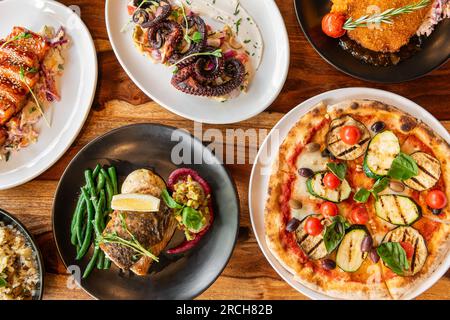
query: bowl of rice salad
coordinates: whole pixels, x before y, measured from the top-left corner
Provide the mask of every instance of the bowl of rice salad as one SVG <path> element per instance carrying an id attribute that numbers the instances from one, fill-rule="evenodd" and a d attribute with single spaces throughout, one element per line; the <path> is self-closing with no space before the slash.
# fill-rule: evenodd
<path id="1" fill-rule="evenodd" d="M 42 299 L 43 291 L 43 282 L 44 273 L 42 259 L 40 252 L 32 236 L 18 220 L 4 210 L 0 209 L 0 300 L 38 300 Z"/>

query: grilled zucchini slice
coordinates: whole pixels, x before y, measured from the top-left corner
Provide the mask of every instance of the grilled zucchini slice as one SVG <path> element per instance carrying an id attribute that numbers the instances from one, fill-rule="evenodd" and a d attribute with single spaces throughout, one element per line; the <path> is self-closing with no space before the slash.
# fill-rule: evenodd
<path id="1" fill-rule="evenodd" d="M 309 193 L 313 196 L 318 198 L 336 203 L 339 203 L 349 198 L 351 193 L 351 188 L 347 180 L 343 180 L 340 185 L 338 189 L 333 190 L 326 188 L 323 182 L 323 179 L 327 172 L 327 171 L 317 173 L 307 180 L 306 185 L 307 183 L 307 189 Z"/>
<path id="2" fill-rule="evenodd" d="M 439 160 L 428 154 L 424 152 L 416 152 L 410 155 L 417 162 L 419 172 L 417 176 L 413 177 L 405 181 L 404 181 L 407 186 L 415 190 L 420 191 L 424 191 L 432 188 L 437 183 L 440 178 L 441 174 L 441 165 Z"/>
<path id="3" fill-rule="evenodd" d="M 355 272 L 359 269 L 366 258 L 368 254 L 366 252 L 362 252 L 361 248 L 363 240 L 369 235 L 366 228 L 363 226 L 357 225 L 353 225 L 346 234 L 341 242 L 337 251 L 336 258 L 336 263 L 343 271 L 348 272 Z"/>
<path id="4" fill-rule="evenodd" d="M 408 262 L 410 267 L 402 276 L 412 276 L 418 273 L 423 267 L 426 261 L 428 254 L 426 243 L 422 235 L 415 229 L 411 227 L 407 226 L 401 226 L 386 234 L 385 239 L 384 237 L 383 242 L 409 242 L 414 248 L 414 252 L 411 258 Z"/>
<path id="5" fill-rule="evenodd" d="M 328 150 L 338 159 L 345 160 L 354 160 L 362 156 L 366 151 L 369 143 L 371 139 L 371 136 L 369 131 L 364 124 L 352 118 L 351 116 L 346 115 L 332 121 L 330 125 L 330 129 L 326 137 L 327 145 Z M 340 131 L 342 127 L 351 125 L 358 127 L 361 133 L 361 137 L 358 143 L 354 145 L 349 145 L 343 142 L 340 137 Z"/>
<path id="6" fill-rule="evenodd" d="M 410 225 L 419 219 L 421 215 L 421 210 L 419 206 L 410 198 L 405 196 L 397 195 L 382 195 L 378 197 L 375 203 L 375 210 L 378 217 L 392 224 L 401 226 L 405 226 Z"/>
<path id="7" fill-rule="evenodd" d="M 305 230 L 305 224 L 308 217 L 301 222 L 295 233 L 297 242 L 297 243 L 306 255 L 312 260 L 319 260 L 325 257 L 328 253 L 323 240 L 323 234 L 316 236 L 312 236 L 308 234 Z M 317 215 L 312 215 L 315 217 L 320 217 Z"/>
<path id="8" fill-rule="evenodd" d="M 364 160 L 363 167 L 365 174 L 370 178 L 379 178 L 387 175 L 391 167 L 394 160 L 400 152 L 400 144 L 398 139 L 392 131 L 384 131 L 374 136 L 374 137 L 369 144 L 367 152 Z"/>

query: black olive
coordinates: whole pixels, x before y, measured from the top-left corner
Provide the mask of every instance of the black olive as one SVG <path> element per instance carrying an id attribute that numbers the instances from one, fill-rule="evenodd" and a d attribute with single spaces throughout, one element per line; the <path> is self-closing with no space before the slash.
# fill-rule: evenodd
<path id="1" fill-rule="evenodd" d="M 367 235 L 363 240 L 361 244 L 361 251 L 365 253 L 366 252 L 370 252 L 372 248 L 373 244 L 373 241 L 371 236 Z"/>
<path id="2" fill-rule="evenodd" d="M 142 9 L 139 9 L 135 11 L 132 18 L 133 22 L 139 25 L 141 25 L 149 21 L 150 17 L 147 11 Z"/>
<path id="3" fill-rule="evenodd" d="M 322 261 L 322 267 L 326 270 L 334 270 L 336 267 L 336 262 L 330 259 L 326 259 Z"/>
<path id="4" fill-rule="evenodd" d="M 378 133 L 382 131 L 386 126 L 385 122 L 379 121 L 373 124 L 371 128 L 373 132 Z"/>
<path id="5" fill-rule="evenodd" d="M 432 213 L 435 215 L 440 215 L 442 213 L 442 209 L 432 209 Z"/>
<path id="6" fill-rule="evenodd" d="M 307 168 L 300 168 L 298 171 L 299 175 L 303 177 L 308 178 L 312 177 L 314 174 L 314 173 L 311 169 Z"/>
<path id="7" fill-rule="evenodd" d="M 371 260 L 375 263 L 376 263 L 380 260 L 380 256 L 378 254 L 376 249 L 374 248 L 373 247 L 370 251 L 369 255 Z"/>
<path id="8" fill-rule="evenodd" d="M 330 152 L 328 148 L 326 148 L 322 151 L 321 155 L 326 158 L 327 157 L 331 159 L 332 160 L 336 160 L 336 157 Z"/>
<path id="9" fill-rule="evenodd" d="M 286 231 L 291 232 L 292 232 L 296 231 L 300 224 L 300 221 L 298 219 L 294 218 L 292 218 L 288 223 L 286 226 Z"/>

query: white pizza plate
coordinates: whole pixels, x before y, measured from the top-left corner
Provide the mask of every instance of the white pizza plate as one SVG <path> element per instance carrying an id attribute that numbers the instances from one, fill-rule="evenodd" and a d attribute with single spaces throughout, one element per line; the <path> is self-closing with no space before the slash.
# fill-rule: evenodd
<path id="1" fill-rule="evenodd" d="M 61 101 L 53 103 L 46 115 L 52 124 L 49 128 L 42 119 L 37 125 L 40 133 L 37 143 L 31 145 L 17 152 L 12 153 L 9 160 L 0 162 L 0 190 L 11 188 L 32 180 L 50 167 L 63 155 L 73 142 L 80 131 L 88 115 L 94 96 L 97 80 L 97 59 L 93 40 L 88 30 L 77 14 L 67 7 L 55 1 L 47 0 L 0 0 L 0 38 L 6 37 L 11 31 L 14 26 L 22 26 L 38 33 L 46 25 L 56 28 L 63 26 L 69 36 L 71 43 L 66 55 L 66 62 L 64 66 L 64 73 L 60 80 L 60 87 Z"/>
<path id="2" fill-rule="evenodd" d="M 312 299 L 334 299 L 310 289 L 296 281 L 293 275 L 282 266 L 269 250 L 265 240 L 264 209 L 267 197 L 267 193 L 272 164 L 282 143 L 290 130 L 301 117 L 323 100 L 328 105 L 351 99 L 368 99 L 381 101 L 394 106 L 421 120 L 432 128 L 450 144 L 450 135 L 440 122 L 427 111 L 415 103 L 396 94 L 381 90 L 365 88 L 346 88 L 327 92 L 314 97 L 302 103 L 285 115 L 272 130 L 262 145 L 255 161 L 249 183 L 249 206 L 251 219 L 254 232 L 260 247 L 268 261 L 281 277 L 290 285 L 301 293 Z M 442 265 L 426 280 L 406 295 L 403 299 L 413 299 L 428 289 L 440 278 L 446 273 L 450 266 L 450 255 L 448 255 Z"/>
<path id="3" fill-rule="evenodd" d="M 261 64 L 246 94 L 242 94 L 235 98 L 223 103 L 202 97 L 189 96 L 175 89 L 170 82 L 172 75 L 171 70 L 165 66 L 154 64 L 137 50 L 132 40 L 132 26 L 121 32 L 129 20 L 127 9 L 128 0 L 107 0 L 105 10 L 108 35 L 116 56 L 128 75 L 138 87 L 152 99 L 172 112 L 186 118 L 199 122 L 215 124 L 222 124 L 239 122 L 255 116 L 265 110 L 278 96 L 285 82 L 288 73 L 290 54 L 289 41 L 284 21 L 274 0 L 241 0 L 240 3 L 254 19 L 261 32 L 264 43 L 264 51 Z"/>

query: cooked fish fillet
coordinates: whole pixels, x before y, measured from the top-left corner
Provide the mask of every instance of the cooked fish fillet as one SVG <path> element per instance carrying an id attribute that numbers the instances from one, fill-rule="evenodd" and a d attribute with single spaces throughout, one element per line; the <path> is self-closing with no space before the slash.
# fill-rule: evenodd
<path id="1" fill-rule="evenodd" d="M 111 219 L 104 232 L 105 234 L 116 232 L 121 237 L 128 240 L 132 239 L 123 227 L 119 214 L 124 216 L 127 228 L 139 242 L 140 244 L 149 249 L 156 257 L 160 254 L 170 241 L 176 229 L 177 223 L 172 214 L 171 210 L 161 201 L 159 212 L 146 213 L 138 212 L 114 212 Z M 130 270 L 136 274 L 141 276 L 146 275 L 153 261 L 150 257 L 144 256 L 137 258 L 134 250 L 119 244 L 101 244 L 100 247 L 111 260 L 120 268 L 126 270 Z M 148 170 L 137 170 L 128 176 L 122 187 L 122 193 L 132 193 L 149 194 L 159 198 L 163 190 L 166 186 L 164 182 L 160 177 Z"/>
<path id="2" fill-rule="evenodd" d="M 432 0 L 427 7 L 408 14 L 403 14 L 393 18 L 393 24 L 389 24 L 383 23 L 380 25 L 381 29 L 376 29 L 364 27 L 360 27 L 348 32 L 349 37 L 364 47 L 371 50 L 379 52 L 397 52 L 400 48 L 408 43 L 410 39 L 417 31 L 420 26 L 423 22 L 432 6 Z M 391 8 L 398 8 L 406 5 L 418 3 L 418 0 L 332 0 L 333 3 L 332 12 L 337 12 L 344 13 L 347 17 L 351 17 L 355 20 L 365 15 L 373 13 L 372 8 L 376 7 L 380 8 L 379 13 Z"/>
<path id="3" fill-rule="evenodd" d="M 14 27 L 10 35 L 4 40 L 0 41 L 0 125 L 6 124 L 11 118 L 15 114 L 21 110 L 27 101 L 29 90 L 27 86 L 33 88 L 39 80 L 39 72 L 40 64 L 49 50 L 49 46 L 46 40 L 41 36 L 37 34 L 20 27 Z M 24 70 L 24 78 L 22 81 L 21 71 Z M 26 37 L 21 37 L 25 34 Z M 19 38 L 14 37 L 19 36 Z M 14 40 L 10 42 L 7 41 Z"/>

